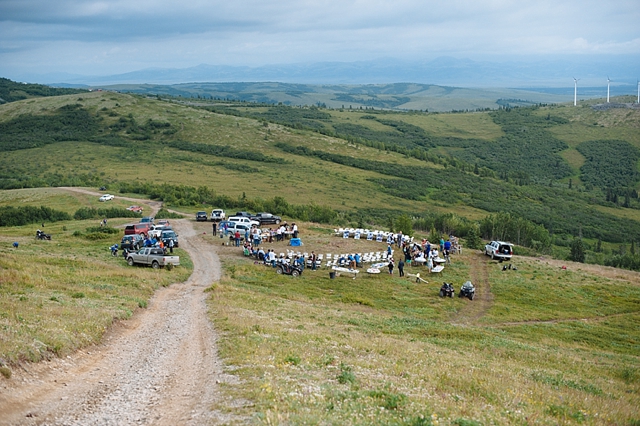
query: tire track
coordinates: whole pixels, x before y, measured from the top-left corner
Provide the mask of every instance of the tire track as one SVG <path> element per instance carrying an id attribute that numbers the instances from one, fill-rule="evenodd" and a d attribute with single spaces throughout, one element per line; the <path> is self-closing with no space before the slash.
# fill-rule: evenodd
<path id="1" fill-rule="evenodd" d="M 462 299 L 467 303 L 455 316 L 450 319 L 450 323 L 458 325 L 474 325 L 486 314 L 493 304 L 494 297 L 491 291 L 487 264 L 482 253 L 477 251 L 467 251 L 468 255 L 465 256 L 469 262 L 471 281 L 474 285 L 476 290 L 474 300 Z"/>

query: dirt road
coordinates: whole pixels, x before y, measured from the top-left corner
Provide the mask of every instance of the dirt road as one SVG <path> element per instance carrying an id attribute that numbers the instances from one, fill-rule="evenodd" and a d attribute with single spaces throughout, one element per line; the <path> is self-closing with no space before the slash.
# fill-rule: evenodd
<path id="1" fill-rule="evenodd" d="M 121 425 L 143 424 L 164 425 L 214 424 L 226 422 L 222 414 L 211 410 L 212 404 L 216 401 L 218 384 L 231 378 L 222 374 L 216 350 L 216 334 L 207 318 L 206 295 L 203 291 L 220 277 L 220 263 L 213 247 L 200 238 L 189 220 L 172 220 L 180 236 L 181 246 L 189 252 L 194 264 L 194 271 L 189 280 L 158 290 L 145 310 L 141 310 L 130 320 L 117 323 L 106 337 L 102 345 L 81 351 L 71 357 L 25 366 L 26 370 L 17 372 L 11 380 L 4 380 L 0 389 L 0 425 Z"/>

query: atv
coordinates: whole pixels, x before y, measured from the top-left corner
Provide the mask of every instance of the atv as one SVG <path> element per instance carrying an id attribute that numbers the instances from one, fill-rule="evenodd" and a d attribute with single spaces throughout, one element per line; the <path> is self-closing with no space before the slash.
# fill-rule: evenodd
<path id="1" fill-rule="evenodd" d="M 300 276 L 302 273 L 302 269 L 297 266 L 294 266 L 286 263 L 282 263 L 277 265 L 276 269 L 276 273 L 279 275 L 285 274 L 294 276 L 295 277 Z"/>
<path id="2" fill-rule="evenodd" d="M 460 298 L 464 297 L 468 297 L 470 299 L 468 300 L 473 300 L 475 296 L 475 288 L 471 282 L 467 280 L 462 286 L 460 290 L 459 295 Z"/>
<path id="3" fill-rule="evenodd" d="M 34 237 L 38 240 L 51 240 L 51 235 L 49 234 L 47 234 L 40 230 L 37 230 L 36 233 L 36 237 Z"/>
<path id="4" fill-rule="evenodd" d="M 448 297 L 452 298 L 455 294 L 455 290 L 452 284 L 444 282 L 440 290 L 439 295 L 441 297 Z"/>

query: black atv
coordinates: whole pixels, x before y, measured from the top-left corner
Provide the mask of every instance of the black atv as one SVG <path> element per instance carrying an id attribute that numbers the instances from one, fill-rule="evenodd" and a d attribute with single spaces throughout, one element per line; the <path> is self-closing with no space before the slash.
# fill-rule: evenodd
<path id="1" fill-rule="evenodd" d="M 439 295 L 441 297 L 448 297 L 452 298 L 455 294 L 455 290 L 452 284 L 444 282 L 440 290 Z"/>
<path id="2" fill-rule="evenodd" d="M 281 263 L 276 266 L 276 273 L 279 275 L 285 274 L 294 276 L 295 277 L 300 276 L 302 273 L 302 269 L 296 266 L 291 265 L 286 263 Z"/>
<path id="3" fill-rule="evenodd" d="M 470 299 L 468 300 L 473 300 L 475 296 L 475 288 L 471 282 L 467 280 L 462 286 L 460 290 L 459 295 L 460 298 L 464 297 L 468 297 Z"/>
<path id="4" fill-rule="evenodd" d="M 36 233 L 36 237 L 34 237 L 38 240 L 51 240 L 51 235 L 49 234 L 47 234 L 40 230 L 37 230 Z"/>

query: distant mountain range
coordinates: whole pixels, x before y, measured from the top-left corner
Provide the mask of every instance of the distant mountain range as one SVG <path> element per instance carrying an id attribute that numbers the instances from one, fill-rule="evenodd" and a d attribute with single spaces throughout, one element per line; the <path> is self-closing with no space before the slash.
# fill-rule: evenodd
<path id="1" fill-rule="evenodd" d="M 607 75 L 612 79 L 612 87 L 635 85 L 636 77 L 640 77 L 640 55 L 632 56 L 609 56 L 585 57 L 577 56 L 505 61 L 481 61 L 443 57 L 428 61 L 403 61 L 391 58 L 356 62 L 325 62 L 298 64 L 280 64 L 255 67 L 200 64 L 196 66 L 182 69 L 150 68 L 117 75 L 95 76 L 64 74 L 47 74 L 23 76 L 20 80 L 67 87 L 78 85 L 94 86 L 117 84 L 172 84 L 196 82 L 260 82 L 268 81 L 288 83 L 321 84 L 379 84 L 405 82 L 463 87 L 505 87 L 530 88 L 553 87 L 573 87 L 573 77 L 579 78 L 582 86 L 606 86 Z"/>

